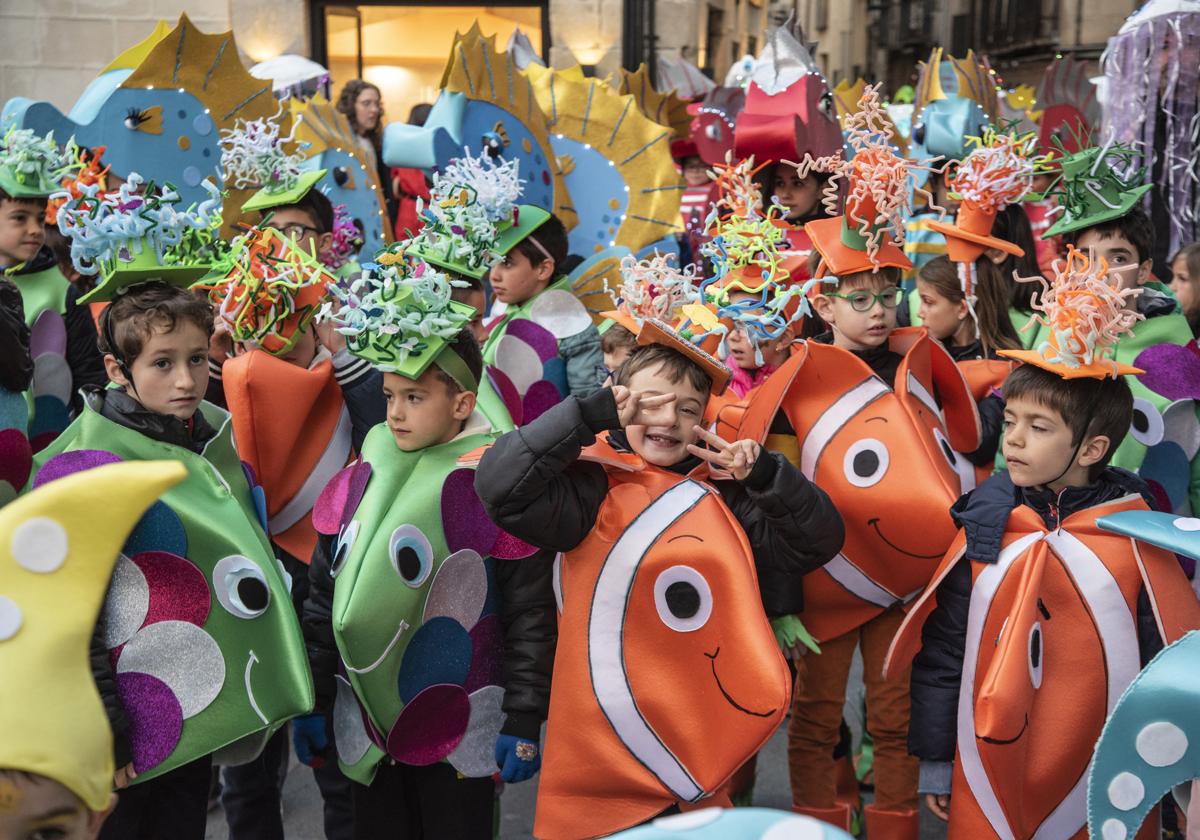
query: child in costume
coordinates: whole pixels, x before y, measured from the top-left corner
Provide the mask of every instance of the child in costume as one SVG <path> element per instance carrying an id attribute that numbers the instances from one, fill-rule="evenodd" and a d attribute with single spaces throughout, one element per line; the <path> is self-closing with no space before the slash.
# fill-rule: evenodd
<path id="1" fill-rule="evenodd" d="M 522 190 L 517 161 L 491 160 L 484 151 L 477 159 L 465 154 L 435 176 L 430 203 L 421 209 L 425 227 L 416 238 L 393 248 L 456 275 L 490 280 L 493 298 L 505 306 L 502 314 L 487 324 L 488 338 L 482 349 L 487 374 L 480 391 L 480 407 L 495 429 L 502 430 L 527 422 L 569 394 L 588 394 L 605 379 L 599 335 L 586 309 L 571 292 L 569 280 L 559 272 L 567 257 L 566 231 L 556 216 L 536 206 L 516 204 Z"/>
<path id="2" fill-rule="evenodd" d="M 784 459 L 747 439 L 729 443 L 701 427 L 708 400 L 725 389 L 731 373 L 696 345 L 686 316 L 680 333 L 656 319 L 647 319 L 638 330 L 639 349 L 618 369 L 612 386 L 583 398 L 569 397 L 532 423 L 502 437 L 481 461 L 475 483 L 490 517 L 514 536 L 561 553 L 556 576 L 560 615 L 545 768 L 539 787 L 535 835 L 551 839 L 595 837 L 643 822 L 680 803 L 694 802 L 719 789 L 770 737 L 785 715 L 788 674 L 762 607 L 775 588 L 797 589 L 802 575 L 830 560 L 842 542 L 841 520 L 826 495 Z"/>
<path id="3" fill-rule="evenodd" d="M 177 212 L 178 194 L 168 185 L 140 196 L 141 178 L 134 173 L 118 192 L 96 201 L 93 188 L 60 210 L 60 226 L 71 236 L 78 269 L 104 278 L 90 296 L 112 301 L 100 316 L 101 348 L 113 389 L 85 389 L 85 408 L 73 424 L 37 457 L 34 487 L 100 463 L 171 458 L 188 468 L 185 481 L 163 494 L 127 541 L 112 580 L 103 617 L 93 637 L 93 667 L 114 731 L 119 803 L 103 834 L 112 838 L 204 837 L 213 751 L 236 744 L 252 755 L 285 720 L 311 709 L 313 698 L 301 635 L 285 582 L 267 539 L 265 509 L 232 443 L 230 415 L 202 401 L 208 373 L 207 354 L 213 314 L 206 303 L 183 289 L 211 267 L 196 260 L 204 252 L 206 235 L 219 221 L 217 195 L 196 210 Z"/>
<path id="4" fill-rule="evenodd" d="M 1200 243 L 1192 243 L 1181 248 L 1171 259 L 1172 278 L 1169 285 L 1192 329 L 1194 336 L 1200 333 Z"/>
<path id="5" fill-rule="evenodd" d="M 141 515 L 159 495 L 182 480 L 187 472 L 180 464 L 161 461 L 107 465 L 68 477 L 32 492 L 0 511 L 0 577 L 4 582 L 0 605 L 0 669 L 5 674 L 6 690 L 0 694 L 0 724 L 6 733 L 0 748 L 0 836 L 7 838 L 60 838 L 64 840 L 94 840 L 117 801 L 113 792 L 113 741 L 103 705 L 87 665 L 90 638 L 100 613 L 105 590 L 124 543 Z"/>
<path id="6" fill-rule="evenodd" d="M 0 280 L 0 507 L 12 500 L 27 484 L 32 464 L 32 451 L 28 438 L 28 407 L 24 395 L 30 384 L 34 370 L 30 347 L 30 330 L 25 321 L 20 290 L 9 280 Z"/>
<path id="7" fill-rule="evenodd" d="M 489 423 L 475 408 L 483 367 L 479 346 L 466 327 L 473 310 L 452 300 L 450 280 L 428 264 L 406 260 L 379 266 L 340 295 L 343 305 L 334 317 L 352 352 L 382 371 L 388 421 L 370 430 L 359 460 L 332 479 L 314 509 L 313 522 L 321 535 L 310 568 L 310 592 L 304 607 L 304 625 L 320 709 L 332 714 L 338 759 L 354 785 L 355 838 L 431 837 L 469 840 L 492 835 L 496 774 L 509 783 L 528 779 L 538 770 L 540 729 L 546 714 L 555 641 L 551 558 L 502 532 L 488 521 L 473 488 L 472 452 L 492 442 Z"/>
<path id="8" fill-rule="evenodd" d="M 231 416 L 237 449 L 263 490 L 269 533 L 279 561 L 293 580 L 291 596 L 298 611 L 307 593 L 308 568 L 318 538 L 310 515 L 320 491 L 345 466 L 383 412 L 380 375 L 369 370 L 354 372 L 362 363 L 343 349 L 333 356 L 316 335 L 315 319 L 336 279 L 298 239 L 288 238 L 275 227 L 252 227 L 234 242 L 229 271 L 219 278 L 203 281 L 226 334 L 232 339 L 237 354 L 225 360 L 218 383 Z M 282 836 L 280 764 L 286 751 L 286 733 L 278 732 L 255 761 L 225 768 L 222 799 L 232 838 Z M 332 761 L 325 762 L 321 754 L 329 749 L 323 715 L 298 718 L 292 726 L 298 757 L 312 767 L 324 801 L 327 838 L 350 837 L 353 828 L 349 785 Z M 342 385 L 343 370 L 351 380 Z M 344 346 L 340 334 L 331 335 Z"/>
<path id="9" fill-rule="evenodd" d="M 99 386 L 106 381 L 103 364 L 96 347 L 96 329 L 88 309 L 79 305 L 80 291 L 59 271 L 53 251 L 45 245 L 44 217 L 49 196 L 59 190 L 59 180 L 75 168 L 71 142 L 65 152 L 59 150 L 52 136 L 41 137 L 28 130 L 9 129 L 0 142 L 0 272 L 21 291 L 26 324 L 31 328 L 35 358 L 41 359 L 26 395 L 29 439 L 35 451 L 43 448 L 69 424 L 71 415 L 80 408 L 79 389 L 86 385 Z"/>
<path id="10" fill-rule="evenodd" d="M 949 823 L 949 838 L 1086 838 L 1086 772 L 1100 728 L 1119 695 L 1160 647 L 1200 624 L 1200 607 L 1173 555 L 1099 530 L 1096 519 L 1119 511 L 1148 510 L 1149 488 L 1130 472 L 1105 466 L 1131 423 L 1133 400 L 1126 377 L 1141 372 L 1107 358 L 1117 340 L 1140 316 L 1125 305 L 1138 291 L 1113 289 L 1105 263 L 1072 251 L 1038 304 L 1057 330 L 1035 350 L 1001 351 L 1023 363 L 1004 383 L 1006 468 L 957 502 L 951 511 L 961 532 L 898 634 L 886 668 L 892 675 L 912 661 L 913 710 L 909 745 L 921 762 L 921 789 L 932 812 Z M 1159 835 L 1147 829 L 1138 838 Z"/>
<path id="11" fill-rule="evenodd" d="M 865 813 L 869 833 L 902 839 L 917 836 L 916 766 L 904 746 L 908 713 L 907 686 L 886 684 L 879 675 L 887 645 L 903 615 L 902 605 L 919 591 L 953 537 L 953 526 L 943 510 L 960 494 L 962 464 L 953 451 L 975 449 L 979 429 L 975 406 L 953 361 L 921 328 L 895 329 L 900 271 L 910 265 L 900 250 L 902 215 L 908 201 L 911 164 L 895 155 L 876 88 L 865 89 L 859 112 L 847 116 L 848 141 L 855 151 L 852 160 L 840 162 L 828 189 L 847 187 L 846 215 L 806 226 L 820 258 L 813 270 L 816 279 L 837 278 L 815 289 L 814 306 L 831 331 L 803 344 L 751 397 L 737 433 L 785 448 L 807 477 L 827 491 L 847 524 L 845 545 L 837 558 L 804 580 L 802 621 L 820 644 L 821 655 L 799 658 L 789 741 L 793 802 L 797 810 L 847 829 L 851 823 L 850 805 L 837 801 L 833 754 L 839 738 L 846 682 L 855 648 L 861 646 L 865 666 L 867 727 L 874 743 L 875 800 Z"/>

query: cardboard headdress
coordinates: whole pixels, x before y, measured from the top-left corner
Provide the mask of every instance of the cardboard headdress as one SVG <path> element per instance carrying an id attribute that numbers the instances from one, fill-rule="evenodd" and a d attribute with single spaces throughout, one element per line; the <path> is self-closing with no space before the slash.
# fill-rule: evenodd
<path id="1" fill-rule="evenodd" d="M 77 162 L 78 153 L 73 140 L 68 141 L 66 150 L 60 150 L 54 140 L 53 131 L 43 137 L 30 130 L 10 126 L 0 141 L 0 190 L 13 199 L 46 198 L 60 189 L 60 180 L 81 167 Z"/>
<path id="2" fill-rule="evenodd" d="M 0 741 L 0 768 L 20 771 L 55 780 L 81 799 L 89 810 L 101 813 L 109 808 L 114 770 L 112 737 L 108 719 L 89 666 L 89 648 L 104 597 L 123 544 L 145 510 L 168 488 L 181 482 L 187 470 L 178 462 L 144 461 L 100 466 L 36 489 L 0 509 L 0 580 L 0 665 L 6 688 L 0 695 L 0 719 L 6 734 Z"/>
<path id="3" fill-rule="evenodd" d="M 914 174 L 929 170 L 897 155 L 891 143 L 891 124 L 878 99 L 879 85 L 864 89 L 858 112 L 847 116 L 847 144 L 854 151 L 851 160 L 838 156 L 827 162 L 807 158 L 797 166 L 803 176 L 813 166 L 824 166 L 833 173 L 822 200 L 827 210 L 834 212 L 843 182 L 847 185 L 844 215 L 807 223 L 805 229 L 822 258 L 816 273 L 817 278 L 830 274 L 840 276 L 889 267 L 908 269 L 912 266 L 901 250 L 904 239 L 904 218 L 912 213 L 911 193 Z M 917 186 L 916 190 L 933 206 L 933 200 L 929 193 Z"/>
<path id="4" fill-rule="evenodd" d="M 272 227 L 254 227 L 235 241 L 231 256 L 232 265 L 223 277 L 195 285 L 206 291 L 234 341 L 254 344 L 275 355 L 287 354 L 312 323 L 327 295 L 327 289 L 337 281 L 317 259 Z"/>
<path id="5" fill-rule="evenodd" d="M 1058 221 L 1043 234 L 1044 239 L 1075 231 L 1118 218 L 1130 212 L 1153 185 L 1145 182 L 1145 169 L 1135 165 L 1139 155 L 1129 146 L 1115 143 L 1100 147 L 1086 148 L 1061 160 L 1061 176 L 1050 193 L 1056 196 L 1063 213 Z"/>
<path id="6" fill-rule="evenodd" d="M 237 120 L 233 127 L 221 131 L 221 162 L 225 171 L 226 183 L 233 188 L 258 190 L 242 206 L 242 212 L 263 211 L 296 203 L 302 199 L 325 174 L 325 170 L 304 171 L 305 156 L 300 151 L 288 152 L 288 146 L 295 147 L 295 125 L 289 135 L 281 136 L 281 109 L 274 117 L 254 120 Z"/>
<path id="7" fill-rule="evenodd" d="M 1055 373 L 1065 379 L 1114 377 L 1127 374 L 1141 374 L 1143 370 L 1106 358 L 1122 335 L 1132 334 L 1132 325 L 1145 316 L 1126 308 L 1127 300 L 1140 294 L 1142 289 L 1115 290 L 1107 281 L 1108 266 L 1103 257 L 1097 261 L 1071 247 L 1065 260 L 1056 263 L 1056 277 L 1051 284 L 1041 277 L 1017 278 L 1025 282 L 1041 282 L 1044 291 L 1032 301 L 1034 313 L 1029 325 L 1040 324 L 1048 328 L 1048 338 L 1033 350 L 999 350 L 999 354 Z"/>
<path id="8" fill-rule="evenodd" d="M 685 318 L 677 328 L 655 318 L 646 319 L 638 333 L 638 346 L 655 344 L 668 347 L 684 355 L 708 374 L 711 380 L 710 393 L 714 396 L 719 396 L 724 393 L 732 377 L 731 371 L 720 361 L 700 346 L 707 334 L 691 321 L 689 314 L 695 314 L 697 310 L 710 311 L 697 304 L 685 311 Z"/>
<path id="9" fill-rule="evenodd" d="M 477 392 L 480 383 L 450 345 L 476 312 L 473 307 L 452 300 L 452 288 L 456 283 L 428 263 L 405 259 L 401 256 L 376 266 L 353 283 L 347 292 L 333 286 L 332 291 L 342 304 L 335 313 L 328 306 L 325 313 L 346 338 L 348 349 L 354 355 L 364 359 L 380 370 L 416 380 L 432 365 L 436 365 L 468 391 Z"/>
<path id="10" fill-rule="evenodd" d="M 172 184 L 164 184 L 158 189 L 150 183 L 142 191 L 143 179 L 133 172 L 118 191 L 99 198 L 96 184 L 84 188 L 84 195 L 60 208 L 58 218 L 59 229 L 71 239 L 71 259 L 77 270 L 86 275 L 101 274 L 100 284 L 79 301 L 110 301 L 129 287 L 154 281 L 185 287 L 206 274 L 222 248 L 219 236 L 221 195 L 210 181 L 204 182 L 209 193 L 209 199 L 180 213 L 176 208 L 181 199 Z"/>
<path id="11" fill-rule="evenodd" d="M 549 213 L 543 208 L 516 204 L 522 194 L 523 182 L 518 175 L 519 161 L 491 157 L 485 152 L 474 158 L 464 149 L 464 155 L 449 162 L 445 169 L 434 176 L 429 203 L 425 206 L 419 198 L 417 210 L 425 225 L 413 240 L 398 244 L 395 249 L 439 268 L 474 278 L 482 278 L 499 259 L 549 219 Z"/>

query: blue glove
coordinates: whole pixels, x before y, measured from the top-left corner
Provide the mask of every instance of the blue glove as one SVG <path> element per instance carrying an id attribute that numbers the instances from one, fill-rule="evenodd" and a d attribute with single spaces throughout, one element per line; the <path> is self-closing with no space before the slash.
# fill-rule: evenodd
<path id="1" fill-rule="evenodd" d="M 500 734 L 495 745 L 495 759 L 503 781 L 509 783 L 519 783 L 527 780 L 538 772 L 541 762 L 541 755 L 538 743 L 510 735 Z"/>
<path id="2" fill-rule="evenodd" d="M 294 749 L 299 761 L 315 769 L 322 767 L 327 759 L 326 753 L 329 744 L 326 728 L 325 716 L 318 713 L 298 717 L 292 720 L 292 737 Z"/>

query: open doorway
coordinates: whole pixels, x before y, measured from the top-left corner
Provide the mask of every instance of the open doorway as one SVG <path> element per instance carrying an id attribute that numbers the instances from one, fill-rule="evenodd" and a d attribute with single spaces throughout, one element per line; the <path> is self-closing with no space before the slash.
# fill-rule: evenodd
<path id="1" fill-rule="evenodd" d="M 314 58 L 330 70 L 334 95 L 348 79 L 362 78 L 380 87 L 388 121 L 405 121 L 413 105 L 432 102 L 437 98 L 440 79 L 456 32 L 466 32 L 476 20 L 485 35 L 495 34 L 497 47 L 502 50 L 515 29 L 520 27 L 536 50 L 546 54 L 547 10 L 545 1 L 494 5 L 413 4 L 339 3 L 312 0 L 311 13 Z"/>

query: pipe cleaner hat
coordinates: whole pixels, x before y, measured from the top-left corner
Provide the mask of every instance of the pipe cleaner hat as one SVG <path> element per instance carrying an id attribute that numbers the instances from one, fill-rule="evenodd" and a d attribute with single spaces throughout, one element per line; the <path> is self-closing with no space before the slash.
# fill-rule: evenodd
<path id="1" fill-rule="evenodd" d="M 711 396 L 720 396 L 726 389 L 732 377 L 732 371 L 702 347 L 703 341 L 712 331 L 705 330 L 701 324 L 692 319 L 698 317 L 715 327 L 717 320 L 715 314 L 701 304 L 691 304 L 684 308 L 682 321 L 674 327 L 656 318 L 646 319 L 636 337 L 639 347 L 654 344 L 668 347 L 680 353 L 702 369 L 711 379 L 710 392 Z"/>
<path id="2" fill-rule="evenodd" d="M 427 206 L 418 198 L 417 212 L 424 224 L 420 233 L 410 242 L 394 247 L 407 252 L 410 256 L 442 269 L 480 280 L 497 261 L 549 219 L 550 213 L 540 207 L 516 204 L 522 192 L 522 182 L 518 176 L 519 159 L 506 160 L 490 157 L 485 149 L 477 159 L 464 149 L 464 156 L 453 160 L 434 177 Z"/>
<path id="3" fill-rule="evenodd" d="M 295 122 L 292 133 L 285 137 L 280 136 L 279 113 L 273 118 L 247 121 L 240 118 L 233 128 L 222 130 L 221 145 L 222 150 L 221 161 L 225 171 L 227 184 L 236 189 L 258 189 L 242 206 L 242 212 L 260 211 L 293 204 L 301 200 L 326 173 L 325 169 L 306 170 L 304 154 L 287 152 L 286 148 L 294 142 Z"/>
<path id="4" fill-rule="evenodd" d="M 106 146 L 98 146 L 94 148 L 76 146 L 67 150 L 74 154 L 77 167 L 64 174 L 60 182 L 60 188 L 48 202 L 45 217 L 45 224 L 57 226 L 58 210 L 69 201 L 80 198 L 83 194 L 83 188 L 95 185 L 98 191 L 97 196 L 103 196 L 107 191 L 107 175 L 111 166 L 104 165 L 103 156 L 106 150 Z"/>
<path id="5" fill-rule="evenodd" d="M 85 186 L 81 197 L 59 208 L 58 221 L 60 231 L 71 239 L 71 258 L 76 269 L 88 276 L 100 274 L 102 278 L 97 287 L 80 299 L 81 303 L 111 300 L 130 287 L 156 280 L 184 288 L 206 274 L 220 249 L 221 195 L 210 181 L 203 182 L 211 197 L 197 207 L 180 212 L 174 207 L 181 199 L 171 184 L 163 184 L 160 190 L 150 183 L 140 195 L 143 179 L 133 172 L 117 192 L 98 197 L 98 185 Z"/>
<path id="6" fill-rule="evenodd" d="M 926 222 L 928 228 L 946 236 L 948 257 L 956 263 L 972 263 L 990 247 L 1017 256 L 1024 256 L 1024 250 L 1015 244 L 990 236 L 997 214 L 1007 206 L 1022 201 L 1031 190 L 1036 162 L 1031 154 L 1037 137 L 1031 133 L 1023 137 L 998 133 L 989 128 L 981 138 L 971 138 L 978 146 L 961 161 L 956 163 L 948 182 L 950 196 L 961 202 L 953 225 L 940 220 Z"/>
<path id="7" fill-rule="evenodd" d="M 397 374 L 409 379 L 418 379 L 433 364 L 453 378 L 465 390 L 477 393 L 479 382 L 451 344 L 475 314 L 474 307 L 452 300 L 452 287 L 467 284 L 452 280 L 428 263 L 401 258 L 379 263 L 353 283 L 347 292 L 334 285 L 330 290 L 342 305 L 336 312 L 329 303 L 322 311 L 346 338 L 349 351 L 384 372 Z"/>
<path id="8" fill-rule="evenodd" d="M 1001 355 L 1051 371 L 1066 379 L 1111 377 L 1140 374 L 1144 371 L 1107 357 L 1122 335 L 1132 335 L 1132 325 L 1144 316 L 1126 307 L 1127 300 L 1142 293 L 1142 288 L 1117 291 L 1107 282 L 1108 264 L 1103 258 L 1097 260 L 1071 247 L 1065 261 L 1056 262 L 1056 277 L 1050 284 L 1041 275 L 1033 278 L 1016 278 L 1024 282 L 1041 282 L 1044 291 L 1033 299 L 1034 314 L 1028 327 L 1038 324 L 1048 327 L 1049 337 L 1033 350 L 999 350 Z"/>
<path id="9" fill-rule="evenodd" d="M 103 812 L 109 807 L 114 769 L 112 734 L 90 667 L 89 646 L 115 564 L 127 537 L 143 513 L 162 493 L 185 478 L 187 470 L 179 461 L 110 464 L 71 475 L 32 491 L 0 509 L 0 673 L 4 673 L 4 688 L 0 693 L 0 723 L 6 735 L 0 741 L 0 768 L 26 772 L 54 780 L 79 797 L 90 811 Z"/>
<path id="10" fill-rule="evenodd" d="M 19 129 L 14 126 L 9 128 L 0 142 L 0 190 L 13 199 L 46 198 L 60 190 L 60 181 L 81 166 L 77 161 L 77 151 L 73 139 L 69 141 L 65 150 L 60 150 L 54 141 L 53 131 L 45 136 L 36 135 L 32 129 Z"/>
<path id="11" fill-rule="evenodd" d="M 672 325 L 679 319 L 681 307 L 700 301 L 694 265 L 681 269 L 672 264 L 673 257 L 656 253 L 653 257 L 641 261 L 632 255 L 625 256 L 620 263 L 621 285 L 613 290 L 605 280 L 605 289 L 616 302 L 616 308 L 601 315 L 622 326 L 637 336 L 646 320 L 655 319 Z"/>
<path id="12" fill-rule="evenodd" d="M 312 323 L 326 299 L 329 287 L 337 280 L 313 254 L 308 253 L 276 229 L 256 226 L 235 240 L 229 271 L 216 281 L 204 280 L 192 287 L 207 290 L 211 302 L 217 307 L 217 316 L 226 324 L 233 341 L 252 343 L 275 355 L 283 355 L 289 352 Z"/>
<path id="13" fill-rule="evenodd" d="M 1063 158 L 1061 162 L 1062 174 L 1050 194 L 1056 195 L 1062 214 L 1058 221 L 1041 236 L 1045 239 L 1090 227 L 1126 215 L 1151 188 L 1153 184 L 1145 183 L 1145 169 L 1134 165 L 1138 154 L 1130 146 L 1114 143 L 1101 147 L 1090 147 Z"/>
<path id="14" fill-rule="evenodd" d="M 796 167 L 803 177 L 810 169 L 823 167 L 833 173 L 823 197 L 824 206 L 831 213 L 835 210 L 842 183 L 848 184 L 844 215 L 807 223 L 805 229 L 822 260 L 815 274 L 818 278 L 831 274 L 841 276 L 888 267 L 907 269 L 913 267 L 901 250 L 904 239 L 904 219 L 913 213 L 910 188 L 915 174 L 929 169 L 898 156 L 891 142 L 892 125 L 879 101 L 879 84 L 865 88 L 857 112 L 846 116 L 847 145 L 853 150 L 852 160 L 837 156 L 827 162 L 806 158 Z M 923 195 L 932 207 L 933 197 L 921 187 L 912 190 Z"/>

